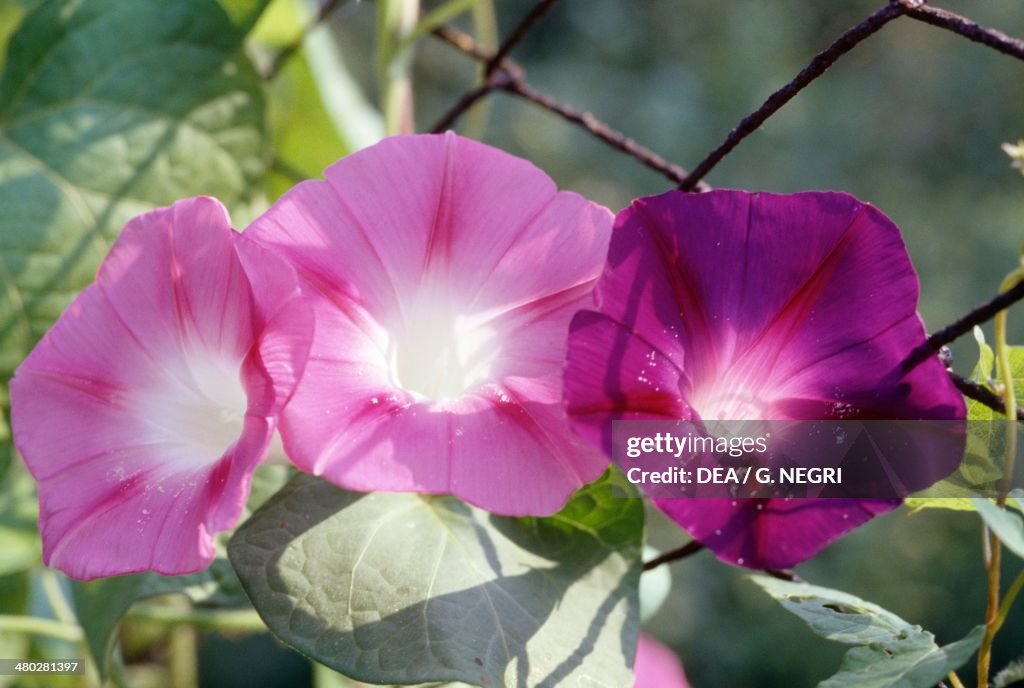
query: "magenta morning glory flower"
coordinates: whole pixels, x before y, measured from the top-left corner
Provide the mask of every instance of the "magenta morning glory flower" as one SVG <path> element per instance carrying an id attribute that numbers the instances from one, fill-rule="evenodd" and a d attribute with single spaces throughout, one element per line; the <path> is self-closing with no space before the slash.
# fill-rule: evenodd
<path id="1" fill-rule="evenodd" d="M 550 179 L 531 164 L 490 147 L 451 134 L 395 137 L 342 159 L 325 172 L 326 181 L 304 181 L 282 197 L 245 232 L 289 258 L 315 296 L 316 330 L 306 372 L 282 418 L 281 432 L 288 455 L 298 467 L 350 489 L 450 493 L 483 508 L 503 514 L 548 514 L 558 510 L 577 487 L 600 476 L 608 459 L 571 433 L 562 406 L 562 370 L 569 322 L 576 310 L 591 303 L 592 285 L 603 264 L 612 222 L 611 212 L 573 193 L 558 192 Z"/>
<path id="2" fill-rule="evenodd" d="M 936 357 L 905 374 L 899 364 L 925 337 L 917 311 L 918 283 L 897 227 L 878 210 L 842 193 L 756 194 L 738 191 L 717 191 L 697 195 L 674 192 L 637 200 L 617 216 L 606 269 L 595 289 L 596 310 L 579 313 L 572 323 L 566 377 L 566 404 L 575 428 L 609 452 L 612 419 L 808 420 L 845 418 L 963 419 L 965 404 Z M 899 504 L 899 500 L 671 499 L 655 499 L 659 507 L 722 560 L 753 568 L 785 568 L 812 556 L 835 538 Z M 956 465 L 944 466 L 937 473 L 949 473 Z"/>
<path id="3" fill-rule="evenodd" d="M 126 226 L 99 270 L 97 280 L 76 298 L 18 369 L 10 387 L 14 441 L 38 484 L 44 562 L 80 580 L 146 570 L 169 574 L 189 573 L 206 567 L 214 556 L 213 534 L 236 524 L 247 498 L 252 473 L 267 452 L 281 408 L 291 394 L 303 367 L 312 328 L 310 312 L 296 304 L 298 280 L 286 262 L 231 229 L 225 208 L 213 198 L 193 198 L 137 217 Z"/>

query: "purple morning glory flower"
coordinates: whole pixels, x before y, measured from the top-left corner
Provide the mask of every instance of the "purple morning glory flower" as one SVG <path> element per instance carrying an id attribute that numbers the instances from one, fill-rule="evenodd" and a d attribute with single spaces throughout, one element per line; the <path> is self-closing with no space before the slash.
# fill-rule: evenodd
<path id="1" fill-rule="evenodd" d="M 937 357 L 905 373 L 899 364 L 926 336 L 917 308 L 919 285 L 897 227 L 877 209 L 846 194 L 819 192 L 780 195 L 723 190 L 697 195 L 675 192 L 639 199 L 617 216 L 608 262 L 595 290 L 596 310 L 579 312 L 572 322 L 565 384 L 567 409 L 575 429 L 609 451 L 612 419 L 800 420 L 827 419 L 963 419 L 965 406 Z M 724 561 L 752 568 L 785 568 L 811 557 L 836 538 L 899 504 L 899 499 L 674 499 L 655 499 L 663 511 Z M 944 476 L 956 468 L 945 464 L 929 472 Z"/>

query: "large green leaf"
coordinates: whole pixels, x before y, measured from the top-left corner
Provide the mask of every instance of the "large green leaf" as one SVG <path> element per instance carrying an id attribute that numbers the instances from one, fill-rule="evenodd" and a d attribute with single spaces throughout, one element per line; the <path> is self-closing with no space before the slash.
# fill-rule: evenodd
<path id="1" fill-rule="evenodd" d="M 48 0 L 31 9 L 12 38 L 0 83 L 0 272 L 0 379 L 5 379 L 78 290 L 91 281 L 96 267 L 125 221 L 138 212 L 201 193 L 217 196 L 231 206 L 246 205 L 264 172 L 266 142 L 264 102 L 259 80 L 240 48 L 244 36 L 215 0 Z"/>
<path id="2" fill-rule="evenodd" d="M 856 646 L 845 655 L 838 673 L 819 684 L 819 688 L 932 688 L 948 674 L 966 662 L 979 646 L 984 630 L 981 625 L 961 640 L 943 647 L 938 647 L 932 634 L 871 603 L 839 591 L 757 575 L 753 580 L 785 608 L 805 621 L 817 635 L 830 640 Z"/>
<path id="3" fill-rule="evenodd" d="M 582 489 L 560 513 L 550 518 L 512 518 L 492 516 L 450 497 L 384 493 L 363 494 L 342 490 L 320 479 L 300 474 L 241 527 L 229 545 L 229 555 L 256 609 L 279 638 L 316 660 L 350 677 L 378 683 L 421 683 L 435 681 L 462 681 L 476 685 L 564 685 L 629 686 L 636 638 L 643 511 L 640 501 L 614 496 L 610 477 Z"/>

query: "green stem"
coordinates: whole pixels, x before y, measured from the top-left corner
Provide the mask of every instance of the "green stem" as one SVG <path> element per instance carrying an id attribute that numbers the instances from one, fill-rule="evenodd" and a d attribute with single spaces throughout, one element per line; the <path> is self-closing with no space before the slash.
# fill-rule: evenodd
<path id="1" fill-rule="evenodd" d="M 414 52 L 414 44 L 409 44 L 405 41 L 415 30 L 419 16 L 419 0 L 378 0 L 377 53 L 377 66 L 382 110 L 384 115 L 387 135 L 411 133 L 414 129 L 411 70 Z"/>
<path id="2" fill-rule="evenodd" d="M 51 609 L 58 620 L 67 625 L 77 625 L 77 618 L 67 601 L 61 588 L 60 583 L 52 569 L 44 568 L 40 573 L 40 580 L 43 590 Z"/>
<path id="3" fill-rule="evenodd" d="M 62 622 L 30 616 L 12 615 L 0 615 L 0 632 L 10 632 L 46 636 L 70 642 L 80 642 L 83 638 L 82 630 L 76 625 L 68 625 Z"/>
<path id="4" fill-rule="evenodd" d="M 1024 570 L 1020 573 L 1011 584 L 1006 593 L 1000 606 L 994 622 L 995 633 L 1002 627 L 1016 598 L 1024 586 Z"/>
<path id="5" fill-rule="evenodd" d="M 948 675 L 949 680 L 953 688 L 966 688 L 956 673 L 951 671 Z"/>
<path id="6" fill-rule="evenodd" d="M 1001 543 L 997 536 L 986 527 L 983 530 L 983 537 L 987 538 L 989 555 L 986 562 L 987 574 L 987 588 L 985 622 L 986 630 L 979 648 L 977 668 L 978 682 L 978 688 L 987 688 L 991 664 L 991 657 L 992 647 L 996 631 L 995 622 L 998 613 L 1000 589 Z"/>
<path id="7" fill-rule="evenodd" d="M 472 17 L 475 36 L 478 46 L 489 53 L 493 53 L 498 48 L 498 31 L 496 14 L 493 0 L 480 0 L 472 6 Z M 470 138 L 481 139 L 485 131 L 490 114 L 493 100 L 489 98 L 480 99 L 467 113 L 465 127 L 463 131 L 464 135 Z M 485 76 L 486 63 L 481 62 L 478 67 L 478 80 L 482 80 Z"/>
<path id="8" fill-rule="evenodd" d="M 45 595 L 52 611 L 59 621 L 66 626 L 80 628 L 76 614 L 68 602 L 55 571 L 44 567 L 40 573 L 40 581 Z M 80 632 L 80 637 L 77 642 L 83 659 L 88 685 L 100 685 L 99 673 L 84 634 Z"/>
<path id="9" fill-rule="evenodd" d="M 258 633 L 267 631 L 267 627 L 255 611 L 246 609 L 242 610 L 217 610 L 191 609 L 187 610 L 145 605 L 139 605 L 128 611 L 128 618 L 134 621 L 150 622 L 169 626 L 188 625 L 196 629 L 248 633 Z"/>
<path id="10" fill-rule="evenodd" d="M 1007 309 L 996 314 L 994 321 L 997 371 L 1002 387 L 1002 394 L 1006 415 L 1005 427 L 1006 443 L 1002 482 L 997 498 L 997 505 L 1004 507 L 1014 471 L 1017 435 L 1017 406 L 1010 352 L 1007 342 Z M 987 544 L 986 568 L 987 572 L 987 587 L 985 623 L 986 630 L 979 649 L 977 666 L 978 688 L 988 688 L 993 640 L 1001 624 L 999 616 L 1001 610 L 1000 595 L 1001 541 L 986 526 L 982 532 Z M 1024 279 L 1024 265 L 1020 265 L 1003 280 L 999 292 L 1005 292 L 1013 288 Z"/>
<path id="11" fill-rule="evenodd" d="M 1005 309 L 996 314 L 994 319 L 995 333 L 995 343 L 999 377 L 1002 384 L 1002 395 L 1006 412 L 1006 422 L 1005 426 L 1006 440 L 1005 461 L 1003 469 L 1003 479 L 997 501 L 1000 506 L 1004 506 L 1012 481 L 1016 454 L 1017 432 L 1016 416 L 1018 408 L 1015 391 L 1015 385 L 1010 357 L 1010 348 L 1007 344 L 1007 327 L 1008 313 Z M 1020 267 L 1005 278 L 1000 288 L 1000 292 L 1005 292 L 1013 288 L 1024 279 L 1024 267 Z"/>
<path id="12" fill-rule="evenodd" d="M 185 625 L 179 625 L 171 628 L 168 644 L 168 665 L 171 688 L 196 688 L 198 684 L 197 645 L 197 634 L 193 627 Z"/>

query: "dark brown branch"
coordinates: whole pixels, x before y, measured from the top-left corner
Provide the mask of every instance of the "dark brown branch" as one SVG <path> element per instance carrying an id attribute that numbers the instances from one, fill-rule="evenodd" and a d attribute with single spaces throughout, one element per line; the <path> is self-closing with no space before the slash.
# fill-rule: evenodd
<path id="1" fill-rule="evenodd" d="M 694 540 L 688 543 L 682 547 L 662 554 L 655 558 L 643 564 L 643 571 L 648 571 L 668 563 L 689 557 L 705 549 L 704 545 Z"/>
<path id="2" fill-rule="evenodd" d="M 496 87 L 489 79 L 488 81 L 466 93 L 430 128 L 431 133 L 442 133 L 452 127 L 457 120 L 471 108 L 474 104 L 494 91 Z"/>
<path id="3" fill-rule="evenodd" d="M 669 162 L 653 151 L 639 144 L 587 112 L 581 111 L 560 102 L 530 86 L 525 79 L 525 72 L 518 64 L 507 58 L 501 58 L 499 70 L 486 79 L 484 83 L 468 92 L 445 113 L 431 129 L 435 133 L 447 130 L 476 102 L 496 90 L 501 90 L 533 103 L 580 127 L 608 145 L 632 157 L 642 164 L 678 184 L 687 176 L 686 170 Z M 478 47 L 471 37 L 450 26 L 442 26 L 434 32 L 436 36 L 466 55 L 480 61 L 488 62 L 493 59 L 491 55 Z M 711 188 L 701 182 L 697 187 L 701 191 Z"/>
<path id="4" fill-rule="evenodd" d="M 464 94 L 429 130 L 433 133 L 441 133 L 448 129 L 478 101 L 500 88 L 508 79 L 523 79 L 525 75 L 519 64 L 503 58 L 499 62 L 501 70 L 494 74 L 487 75 L 482 84 Z M 469 35 L 451 26 L 443 25 L 434 30 L 433 34 L 464 54 L 478 61 L 487 63 L 494 59 L 490 52 L 481 49 Z"/>
<path id="5" fill-rule="evenodd" d="M 980 25 L 972 20 L 949 11 L 936 7 L 932 7 L 922 3 L 915 3 L 904 1 L 904 13 L 911 18 L 954 32 L 970 40 L 987 46 L 1007 55 L 1024 60 L 1024 40 L 1008 36 L 997 30 Z"/>
<path id="6" fill-rule="evenodd" d="M 433 31 L 433 34 L 467 56 L 479 61 L 486 62 L 492 59 L 492 54 L 480 48 L 473 38 L 464 32 L 449 25 L 442 25 Z M 506 69 L 508 65 L 507 61 L 501 66 Z"/>
<path id="7" fill-rule="evenodd" d="M 905 371 L 911 370 L 936 353 L 944 346 L 972 330 L 974 326 L 979 325 L 991 319 L 998 313 L 1024 298 L 1024 281 L 1010 289 L 995 296 L 987 302 L 976 307 L 961 318 L 932 334 L 905 359 L 902 365 Z"/>
<path id="8" fill-rule="evenodd" d="M 770 117 L 813 81 L 820 76 L 841 57 L 880 29 L 890 21 L 901 15 L 905 8 L 897 3 L 890 3 L 847 31 L 823 51 L 815 56 L 807 66 L 792 80 L 774 93 L 754 112 L 743 119 L 728 135 L 723 143 L 702 160 L 678 187 L 683 190 L 690 191 L 698 187 L 699 181 L 745 138 L 756 130 Z"/>
<path id="9" fill-rule="evenodd" d="M 502 69 L 498 73 L 485 75 L 483 83 L 464 94 L 452 107 L 448 109 L 430 129 L 431 133 L 441 133 L 451 128 L 457 120 L 471 108 L 476 102 L 489 95 L 498 88 L 503 80 L 507 80 L 510 74 L 513 78 L 524 78 L 523 70 L 516 64 L 510 60 L 502 58 L 498 63 Z M 495 58 L 491 53 L 479 47 L 471 36 L 451 26 L 443 25 L 433 31 L 434 35 L 465 55 L 480 62 L 489 63 Z"/>
<path id="10" fill-rule="evenodd" d="M 1001 397 L 987 387 L 967 379 L 955 373 L 951 372 L 949 374 L 954 384 L 961 393 L 965 396 L 979 402 L 992 409 L 1002 414 L 1005 414 L 1005 406 Z M 1017 416 L 1018 421 L 1024 422 L 1024 409 L 1018 409 Z"/>
<path id="11" fill-rule="evenodd" d="M 612 147 L 634 158 L 642 164 L 678 184 L 688 176 L 686 170 L 669 162 L 653 151 L 643 146 L 604 123 L 588 112 L 578 110 L 555 100 L 534 88 L 524 81 L 512 80 L 500 87 L 504 90 L 539 106 L 582 128 L 595 137 Z M 697 189 L 701 191 L 709 190 L 710 186 L 698 182 Z"/>
<path id="12" fill-rule="evenodd" d="M 782 580 L 792 582 L 803 582 L 803 579 L 793 571 L 789 569 L 767 569 L 763 572 L 772 577 Z"/>
<path id="13" fill-rule="evenodd" d="M 321 24 L 328 20 L 335 10 L 343 4 L 346 0 L 330 0 L 320 6 L 316 15 L 308 25 L 304 27 L 299 37 L 291 43 L 282 48 L 274 57 L 270 65 L 262 74 L 264 79 L 271 80 L 277 75 L 290 58 L 300 50 L 311 31 Z"/>
<path id="14" fill-rule="evenodd" d="M 486 60 L 484 72 L 486 78 L 495 72 L 514 47 L 520 43 L 534 26 L 548 13 L 559 0 L 540 0 L 512 31 L 509 35 L 501 44 L 493 56 Z"/>

